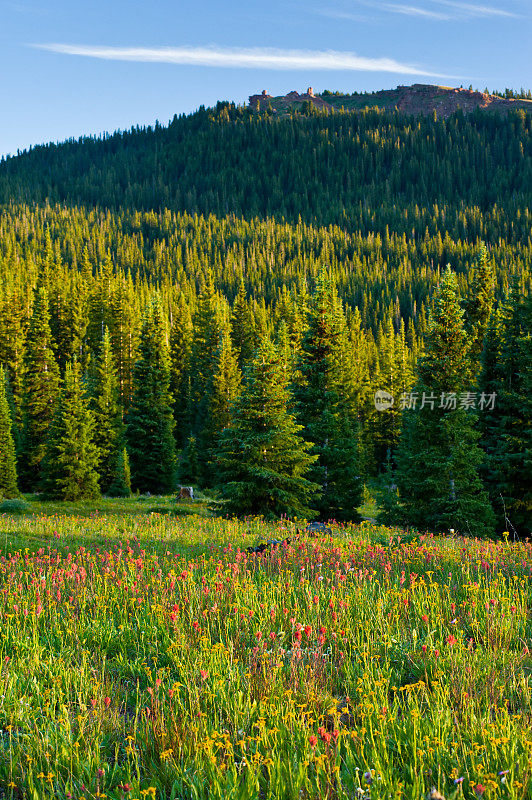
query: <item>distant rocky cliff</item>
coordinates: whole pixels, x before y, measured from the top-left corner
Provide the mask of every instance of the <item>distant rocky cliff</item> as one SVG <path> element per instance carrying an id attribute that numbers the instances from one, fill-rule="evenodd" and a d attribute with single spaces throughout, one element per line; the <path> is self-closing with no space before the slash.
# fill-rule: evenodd
<path id="1" fill-rule="evenodd" d="M 330 92 L 315 94 L 311 87 L 301 94 L 294 90 L 283 96 L 273 96 L 266 91 L 249 97 L 249 107 L 254 110 L 264 110 L 271 108 L 275 113 L 282 114 L 294 110 L 305 102 L 309 102 L 317 108 L 340 109 L 359 111 L 365 108 L 377 107 L 387 110 L 397 109 L 405 113 L 415 115 L 421 114 L 428 115 L 435 113 L 440 117 L 447 117 L 459 110 L 469 113 L 477 109 L 506 113 L 511 110 L 522 108 L 532 111 L 532 100 L 506 99 L 487 93 L 466 89 L 424 84 L 414 84 L 410 86 L 399 86 L 395 89 L 366 93 L 343 94 Z"/>

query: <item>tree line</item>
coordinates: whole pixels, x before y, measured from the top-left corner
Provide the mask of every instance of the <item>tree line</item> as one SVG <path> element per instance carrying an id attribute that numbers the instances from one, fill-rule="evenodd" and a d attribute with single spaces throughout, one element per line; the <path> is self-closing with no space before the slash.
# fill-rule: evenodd
<path id="1" fill-rule="evenodd" d="M 480 112 L 438 120 L 371 111 L 360 114 L 308 112 L 275 119 L 224 102 L 162 126 L 40 147 L 0 163 L 0 336 L 0 359 L 5 387 L 3 442 L 9 427 L 13 445 L 5 444 L 5 474 L 17 473 L 17 489 L 64 497 L 101 492 L 168 491 L 177 480 L 223 489 L 227 509 L 260 510 L 267 514 L 315 512 L 323 518 L 354 519 L 363 480 L 381 480 L 386 519 L 444 530 L 469 484 L 485 492 L 494 515 L 466 523 L 474 530 L 529 526 L 528 473 L 528 347 L 532 249 L 529 191 L 532 168 L 532 118 L 521 110 L 504 117 Z M 495 410 L 404 407 L 401 397 L 497 393 Z M 440 377 L 435 364 L 450 362 L 443 335 L 434 337 L 442 287 L 447 292 L 445 325 L 455 332 L 461 370 Z M 291 483 L 255 500 L 249 486 L 266 487 L 287 467 Z M 447 449 L 427 453 L 421 431 L 431 440 L 447 430 Z M 373 396 L 383 389 L 395 396 L 393 407 L 378 411 Z M 426 462 L 437 457 L 439 478 L 430 486 Z M 425 479 L 426 505 L 407 480 Z M 246 466 L 238 455 L 245 445 L 252 459 Z M 14 492 L 12 477 L 1 486 L 4 494 Z M 468 452 L 471 472 L 459 472 Z M 469 443 L 451 456 L 452 443 Z M 436 487 L 442 502 L 429 506 Z M 294 462 L 285 456 L 290 441 Z M 82 454 L 71 448 L 84 441 Z M 67 472 L 76 463 L 79 476 Z"/>
<path id="2" fill-rule="evenodd" d="M 0 434 L 3 438 L 0 489 L 6 496 L 17 496 L 20 487 L 53 498 L 77 499 L 129 494 L 132 486 L 142 492 L 165 493 L 173 491 L 177 479 L 220 491 L 226 513 L 303 516 L 356 521 L 364 480 L 382 470 L 385 520 L 440 531 L 451 527 L 483 536 L 504 525 L 526 533 L 531 522 L 532 437 L 530 423 L 532 296 L 522 297 L 516 281 L 506 298 L 496 304 L 493 275 L 484 247 L 479 253 L 467 296 L 461 299 L 456 274 L 448 267 L 435 292 L 428 318 L 424 347 L 417 364 L 412 363 L 404 337 L 390 329 L 390 338 L 382 343 L 380 378 L 396 403 L 365 418 L 363 399 L 368 390 L 367 368 L 332 277 L 322 268 L 305 298 L 296 340 L 285 319 L 279 319 L 275 330 L 255 331 L 243 285 L 226 315 L 209 274 L 201 290 L 193 317 L 182 302 L 171 327 L 156 293 L 144 308 L 133 370 L 131 400 L 125 409 L 108 327 L 104 328 L 97 357 L 84 363 L 76 353 L 67 358 L 62 374 L 57 360 L 45 276 L 37 283 L 24 345 L 21 402 L 17 410 L 9 369 L 3 371 L 0 392 Z M 462 402 L 461 398 L 478 394 L 493 400 L 489 409 Z M 421 401 L 399 409 L 399 396 Z M 454 404 L 443 403 L 444 395 L 454 397 Z M 376 451 L 384 458 L 376 464 Z"/>

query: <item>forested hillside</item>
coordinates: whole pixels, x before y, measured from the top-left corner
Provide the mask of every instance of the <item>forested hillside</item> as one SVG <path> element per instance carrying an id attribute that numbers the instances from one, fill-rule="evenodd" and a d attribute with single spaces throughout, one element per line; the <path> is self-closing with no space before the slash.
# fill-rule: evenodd
<path id="1" fill-rule="evenodd" d="M 532 447 L 530 430 L 532 207 L 532 116 L 518 110 L 505 117 L 477 112 L 443 120 L 372 111 L 355 114 L 306 109 L 280 119 L 224 103 L 162 126 L 38 148 L 0 162 L 0 365 L 4 365 L 20 489 L 65 497 L 129 491 L 129 469 L 134 490 L 171 491 L 176 477 L 206 487 L 227 486 L 227 509 L 237 510 L 242 486 L 262 480 L 277 486 L 269 507 L 247 490 L 248 512 L 291 513 L 314 510 L 321 518 L 356 519 L 363 481 L 380 477 L 386 484 L 385 511 L 389 519 L 444 530 L 456 519 L 465 531 L 505 529 L 510 522 L 526 533 L 531 524 Z M 490 414 L 465 405 L 429 416 L 398 401 L 411 393 L 497 394 L 498 402 Z M 397 400 L 386 413 L 375 408 L 374 392 L 388 390 Z M 259 447 L 261 462 L 241 469 L 239 453 Z M 260 440 L 257 418 L 266 407 L 272 412 L 259 424 L 270 432 Z M 0 492 L 14 494 L 12 476 L 1 485 Z"/>
<path id="2" fill-rule="evenodd" d="M 454 236 L 483 235 L 475 210 L 485 213 L 495 205 L 504 212 L 502 223 L 513 235 L 520 235 L 520 216 L 527 212 L 532 181 L 532 116 L 521 110 L 504 117 L 479 111 L 466 117 L 460 113 L 445 121 L 368 110 L 362 114 L 309 110 L 280 119 L 222 102 L 213 110 L 203 109 L 187 117 L 174 118 L 169 126 L 133 130 L 104 137 L 42 146 L 0 163 L 0 203 L 55 202 L 118 209 L 186 211 L 190 213 L 243 216 L 247 218 L 271 216 L 321 225 L 335 224 L 351 230 L 384 230 L 388 224 L 394 232 L 423 234 L 436 206 L 444 213 L 439 229 Z"/>

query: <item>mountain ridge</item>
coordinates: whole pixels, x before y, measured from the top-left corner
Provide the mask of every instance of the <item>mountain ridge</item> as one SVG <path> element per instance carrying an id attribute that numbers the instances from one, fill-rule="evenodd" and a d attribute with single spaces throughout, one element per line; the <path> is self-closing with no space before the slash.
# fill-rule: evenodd
<path id="1" fill-rule="evenodd" d="M 437 116 L 446 118 L 459 111 L 470 113 L 477 109 L 507 113 L 513 110 L 524 109 L 532 112 L 532 100 L 517 98 L 504 98 L 499 95 L 468 89 L 417 83 L 409 86 L 400 85 L 394 89 L 386 89 L 372 92 L 344 94 L 327 91 L 315 94 L 311 86 L 302 94 L 294 90 L 280 96 L 272 96 L 265 90 L 249 97 L 248 107 L 252 110 L 263 111 L 271 107 L 273 112 L 281 115 L 291 113 L 304 103 L 308 103 L 318 109 L 333 111 L 342 109 L 355 112 L 371 108 L 377 108 L 387 111 L 397 111 L 414 115 L 430 115 L 436 112 Z"/>

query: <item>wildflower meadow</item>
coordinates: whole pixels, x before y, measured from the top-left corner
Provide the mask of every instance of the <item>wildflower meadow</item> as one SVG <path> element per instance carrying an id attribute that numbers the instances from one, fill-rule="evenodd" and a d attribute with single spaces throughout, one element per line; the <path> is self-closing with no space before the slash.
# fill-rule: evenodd
<path id="1" fill-rule="evenodd" d="M 259 520 L 240 521 L 189 515 L 95 514 L 0 516 L 0 798 L 144 800 L 288 798 L 292 800 L 406 798 L 443 797 L 526 798 L 532 795 L 530 578 L 532 573 L 531 543 L 408 535 L 369 523 L 332 527 L 332 536 L 297 535 L 295 523 L 267 524 Z M 255 555 L 245 549 L 263 540 L 291 539 Z"/>

